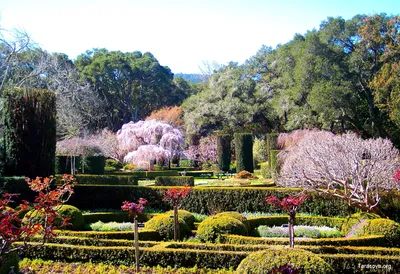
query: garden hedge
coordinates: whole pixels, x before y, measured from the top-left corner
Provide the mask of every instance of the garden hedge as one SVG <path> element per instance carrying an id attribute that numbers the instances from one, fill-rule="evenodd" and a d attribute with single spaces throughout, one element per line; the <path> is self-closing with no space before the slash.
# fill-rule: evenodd
<path id="1" fill-rule="evenodd" d="M 105 239 L 117 239 L 134 240 L 134 235 L 133 231 L 111 231 L 107 232 L 99 231 L 81 231 L 61 230 L 57 230 L 56 233 L 57 236 L 63 236 L 80 237 L 84 238 Z M 147 229 L 140 229 L 139 232 L 139 240 L 144 241 L 157 241 L 162 240 L 160 236 L 156 231 Z"/>
<path id="2" fill-rule="evenodd" d="M 202 170 L 204 171 L 185 171 L 185 176 L 191 176 L 197 178 L 207 177 L 211 177 L 215 174 L 214 173 L 213 171 L 206 171 Z M 181 172 L 180 172 L 181 174 L 183 173 Z"/>
<path id="3" fill-rule="evenodd" d="M 242 260 L 252 252 L 204 250 L 190 248 L 174 248 L 175 243 L 163 243 L 150 247 L 144 247 L 140 248 L 140 264 L 149 266 L 158 265 L 162 266 L 191 267 L 196 265 L 200 268 L 231 268 L 236 269 Z M 134 248 L 125 246 L 114 247 L 114 246 L 95 247 L 91 246 L 80 246 L 56 244 L 47 244 L 34 246 L 27 252 L 23 256 L 30 258 L 39 258 L 51 260 L 75 262 L 81 262 L 90 261 L 94 263 L 103 262 L 101 263 L 132 265 L 134 264 Z M 317 254 L 333 267 L 335 273 L 372 273 L 371 269 L 366 269 L 365 266 L 370 265 L 390 266 L 392 272 L 400 269 L 400 256 L 386 256 L 359 254 Z M 376 268 L 374 273 L 384 272 Z M 364 265 L 364 269 L 360 268 Z"/>
<path id="4" fill-rule="evenodd" d="M 78 184 L 89 185 L 138 185 L 138 179 L 136 176 L 132 175 L 102 175 L 82 174 L 78 174 L 74 176 Z M 62 178 L 61 174 L 56 176 L 57 180 Z"/>
<path id="5" fill-rule="evenodd" d="M 82 173 L 89 174 L 104 174 L 105 162 L 105 157 L 102 155 L 94 155 L 90 156 L 82 157 L 81 162 L 81 169 Z"/>
<path id="6" fill-rule="evenodd" d="M 235 133 L 234 136 L 235 149 L 236 165 L 236 173 L 240 173 L 238 172 L 245 170 L 251 173 L 255 172 L 254 171 L 253 162 L 253 143 L 252 134 L 250 133 Z"/>
<path id="7" fill-rule="evenodd" d="M 155 185 L 158 186 L 182 186 L 186 185 L 190 186 L 194 186 L 194 178 L 191 176 L 159 176 L 155 178 Z"/>
<path id="8" fill-rule="evenodd" d="M 75 162 L 74 169 L 77 171 L 79 171 L 80 167 L 81 157 L 78 155 L 56 155 L 55 162 L 55 173 L 58 174 L 71 174 L 71 165 L 72 157 L 75 157 Z"/>
<path id="9" fill-rule="evenodd" d="M 224 211 L 253 212 L 262 212 L 279 213 L 283 211 L 265 204 L 265 197 L 275 195 L 281 198 L 291 194 L 299 192 L 299 189 L 293 189 L 254 187 L 194 187 L 188 196 L 182 201 L 181 208 L 189 211 L 203 214 L 207 214 Z M 167 191 L 168 187 L 151 187 L 129 186 L 104 186 L 78 185 L 74 187 L 75 193 L 71 198 L 69 203 L 81 209 L 111 208 L 120 209 L 121 205 L 121 201 L 136 201 L 141 197 L 148 200 L 147 207 L 151 208 L 167 210 L 171 209 L 170 204 L 163 201 L 162 189 Z M 335 198 L 320 196 L 314 193 L 300 208 L 297 212 L 328 216 L 345 216 L 354 212 L 354 209 L 349 206 L 345 201 Z"/>
<path id="10" fill-rule="evenodd" d="M 2 92 L 2 107 L 4 138 L 4 175 L 15 176 L 26 176 L 32 178 L 54 175 L 55 167 L 56 135 L 56 95 L 52 91 L 29 88 L 12 88 L 6 89 Z"/>
<path id="11" fill-rule="evenodd" d="M 297 237 L 295 239 L 295 245 L 304 245 L 329 246 L 333 245 L 338 246 L 371 246 L 386 247 L 386 241 L 384 236 L 380 235 L 372 235 L 374 236 L 369 236 L 349 238 L 334 238 L 312 239 L 304 239 Z M 228 244 L 238 244 L 242 245 L 247 244 L 254 244 L 277 245 L 289 245 L 289 239 L 287 238 L 284 239 L 280 238 L 268 238 L 252 237 L 236 235 L 231 235 L 225 234 L 220 236 L 220 242 Z"/>

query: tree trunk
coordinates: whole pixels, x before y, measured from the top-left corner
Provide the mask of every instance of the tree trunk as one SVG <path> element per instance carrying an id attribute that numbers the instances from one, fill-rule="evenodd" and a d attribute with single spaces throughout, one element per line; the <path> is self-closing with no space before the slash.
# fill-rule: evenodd
<path id="1" fill-rule="evenodd" d="M 134 219 L 134 237 L 135 255 L 135 264 L 136 272 L 139 272 L 139 252 L 138 233 L 138 222 L 136 216 Z"/>
<path id="2" fill-rule="evenodd" d="M 178 213 L 178 209 L 177 205 L 174 205 L 173 210 L 174 208 L 174 241 L 178 241 L 179 237 L 179 226 Z"/>
<path id="3" fill-rule="evenodd" d="M 291 213 L 289 215 L 289 233 L 290 247 L 293 248 L 294 248 L 294 228 L 295 218 L 295 214 Z"/>

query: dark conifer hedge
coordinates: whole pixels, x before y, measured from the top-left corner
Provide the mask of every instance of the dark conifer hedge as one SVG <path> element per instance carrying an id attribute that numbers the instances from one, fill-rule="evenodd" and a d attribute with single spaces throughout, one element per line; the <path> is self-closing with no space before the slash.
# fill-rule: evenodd
<path id="1" fill-rule="evenodd" d="M 54 174 L 55 162 L 56 138 L 56 96 L 52 91 L 23 88 L 14 88 L 3 91 L 3 112 L 4 134 L 4 157 L 5 162 L 4 171 L 5 175 L 19 176 L 18 175 L 34 178 L 37 176 L 45 177 Z"/>
<path id="2" fill-rule="evenodd" d="M 231 155 L 231 136 L 227 134 L 222 134 L 217 136 L 217 148 L 218 160 L 219 168 L 223 171 L 229 171 L 230 169 Z"/>
<path id="3" fill-rule="evenodd" d="M 252 173 L 254 172 L 253 161 L 253 154 L 252 150 L 253 144 L 252 134 L 250 133 L 235 133 L 234 136 L 235 147 L 236 163 L 236 172 L 238 173 L 241 171 L 245 170 Z"/>

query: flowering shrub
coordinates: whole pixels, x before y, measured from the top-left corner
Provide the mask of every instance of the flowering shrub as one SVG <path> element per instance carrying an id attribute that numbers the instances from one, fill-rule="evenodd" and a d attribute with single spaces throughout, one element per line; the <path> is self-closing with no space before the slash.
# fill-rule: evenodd
<path id="1" fill-rule="evenodd" d="M 215 136 L 208 136 L 206 137 L 202 137 L 199 142 L 199 145 L 193 145 L 188 147 L 183 153 L 186 158 L 190 160 L 197 161 L 204 163 L 211 164 L 216 164 L 218 160 L 217 147 L 217 141 Z"/>
<path id="2" fill-rule="evenodd" d="M 321 238 L 325 238 L 342 237 L 342 233 L 338 229 L 324 226 L 294 226 L 294 235 L 297 237 Z M 289 232 L 287 228 L 280 226 L 275 226 L 271 227 L 267 226 L 259 226 L 256 230 L 261 237 L 289 237 Z"/>
<path id="3" fill-rule="evenodd" d="M 43 243 L 50 238 L 55 237 L 54 230 L 56 229 L 55 220 L 59 217 L 57 210 L 70 198 L 73 193 L 74 179 L 71 175 L 63 175 L 60 185 L 55 188 L 51 185 L 54 179 L 52 176 L 45 178 L 37 177 L 35 180 L 27 178 L 26 181 L 30 189 L 38 193 L 33 204 L 33 208 L 41 214 L 43 222 L 38 222 L 34 217 L 27 216 L 26 221 L 22 222 L 21 217 L 21 213 L 26 212 L 29 208 L 27 200 L 23 202 L 16 211 L 8 206 L 14 201 L 12 199 L 19 195 L 13 194 L 5 193 L 0 200 L 0 266 L 2 265 L 4 256 L 19 249 L 28 248 L 28 243 L 31 238 L 40 234 L 43 238 Z M 18 241 L 22 241 L 25 245 L 21 247 L 13 247 L 12 244 Z M 61 225 L 64 226 L 68 224 L 68 218 L 64 218 Z"/>
<path id="4" fill-rule="evenodd" d="M 129 222 L 117 223 L 119 222 L 110 222 L 104 223 L 100 221 L 96 222 L 89 225 L 92 231 L 127 231 L 134 230 L 134 224 Z"/>

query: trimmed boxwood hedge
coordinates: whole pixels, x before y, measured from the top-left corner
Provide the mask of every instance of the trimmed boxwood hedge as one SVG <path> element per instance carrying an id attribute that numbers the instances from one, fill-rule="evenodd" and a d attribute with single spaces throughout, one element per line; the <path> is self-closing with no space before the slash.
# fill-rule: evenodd
<path id="1" fill-rule="evenodd" d="M 158 186 L 184 186 L 182 185 L 194 186 L 194 178 L 191 176 L 160 176 L 155 178 L 155 185 Z"/>
<path id="2" fill-rule="evenodd" d="M 81 237 L 85 238 L 104 239 L 117 239 L 134 240 L 134 235 L 133 231 L 109 231 L 105 232 L 101 231 L 79 231 L 61 230 L 57 230 L 56 233 L 57 236 L 64 236 Z M 151 241 L 156 241 L 161 240 L 160 235 L 156 231 L 147 229 L 140 229 L 139 232 L 139 240 L 146 241 L 150 240 Z"/>
<path id="3" fill-rule="evenodd" d="M 102 175 L 82 174 L 78 174 L 74 176 L 78 184 L 91 185 L 91 184 L 96 185 L 138 185 L 138 178 L 134 176 L 130 175 Z M 62 178 L 61 174 L 56 176 L 57 180 Z"/>
<path id="4" fill-rule="evenodd" d="M 292 189 L 257 187 L 194 187 L 188 196 L 182 201 L 181 208 L 193 212 L 204 214 L 208 214 L 218 211 L 259 212 L 281 213 L 283 211 L 265 204 L 265 197 L 273 195 L 277 196 L 281 198 L 294 193 L 299 192 L 299 189 Z M 166 210 L 172 209 L 170 204 L 163 200 L 162 191 L 170 188 L 166 187 L 151 187 L 129 186 L 103 186 L 79 185 L 74 186 L 75 192 L 69 203 L 76 206 L 81 209 L 109 208 L 120 209 L 121 201 L 136 201 L 141 197 L 148 200 L 147 207 L 152 208 Z M 326 216 L 345 216 L 350 214 L 355 211 L 344 201 L 337 198 L 325 197 L 314 194 L 299 208 L 298 212 Z"/>

